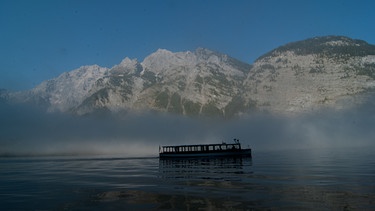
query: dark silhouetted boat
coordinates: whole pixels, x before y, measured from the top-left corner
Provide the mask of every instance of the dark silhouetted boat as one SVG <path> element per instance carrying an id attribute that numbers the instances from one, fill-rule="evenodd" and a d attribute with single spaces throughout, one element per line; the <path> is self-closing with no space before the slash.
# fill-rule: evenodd
<path id="1" fill-rule="evenodd" d="M 228 144 L 224 142 L 220 144 L 209 144 L 187 145 L 163 146 L 159 147 L 159 158 L 181 158 L 202 157 L 217 157 L 230 156 L 235 157 L 233 156 L 252 157 L 251 148 L 242 149 L 240 143 L 238 139 L 234 139 L 234 143 Z"/>

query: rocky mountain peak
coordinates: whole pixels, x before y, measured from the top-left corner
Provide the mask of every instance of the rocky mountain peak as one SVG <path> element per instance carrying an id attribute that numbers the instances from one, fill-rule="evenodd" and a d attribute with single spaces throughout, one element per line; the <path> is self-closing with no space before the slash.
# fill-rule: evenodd
<path id="1" fill-rule="evenodd" d="M 246 93 L 254 96 L 255 100 L 263 109 L 272 110 L 278 113 L 293 112 L 297 113 L 315 110 L 321 107 L 328 106 L 337 108 L 346 106 L 339 105 L 342 100 L 374 88 L 375 70 L 375 64 L 373 59 L 375 54 L 375 46 L 367 43 L 363 41 L 341 36 L 328 36 L 324 37 L 317 37 L 287 44 L 273 50 L 256 60 L 254 66 L 245 82 L 249 89 Z"/>
<path id="2" fill-rule="evenodd" d="M 132 74 L 136 73 L 137 72 L 141 72 L 142 70 L 142 68 L 137 60 L 138 59 L 131 59 L 127 57 L 125 57 L 121 62 L 121 63 L 111 68 L 110 73 L 115 75 Z"/>
<path id="3" fill-rule="evenodd" d="M 72 106 L 81 103 L 84 98 L 87 97 L 88 92 L 92 89 L 96 82 L 98 78 L 103 78 L 108 74 L 109 68 L 101 67 L 97 65 L 91 65 L 87 66 L 82 66 L 79 68 L 69 72 L 65 72 L 56 78 L 42 82 L 42 83 L 31 90 L 21 94 L 17 97 L 25 99 L 18 99 L 18 101 L 27 101 L 35 103 L 41 105 L 45 107 L 50 111 L 65 111 L 69 110 Z"/>
<path id="4" fill-rule="evenodd" d="M 133 60 L 128 57 L 125 57 L 117 66 L 124 68 L 130 68 L 134 67 L 137 62 L 137 60 L 135 59 Z"/>
<path id="5" fill-rule="evenodd" d="M 195 65 L 196 61 L 195 55 L 189 52 L 182 52 L 174 53 L 170 51 L 163 49 L 158 49 L 158 50 L 147 57 L 146 57 L 142 63 L 142 66 L 147 70 L 157 73 L 163 72 L 163 70 L 169 69 L 174 66 L 186 66 Z"/>
<path id="6" fill-rule="evenodd" d="M 325 37 L 317 37 L 287 44 L 273 50 L 261 57 L 252 65 L 238 60 L 225 54 L 202 48 L 198 48 L 194 51 L 176 52 L 160 49 L 150 55 L 140 63 L 136 59 L 124 58 L 121 63 L 110 68 L 104 68 L 96 65 L 88 66 L 83 66 L 75 70 L 61 74 L 59 77 L 46 81 L 29 91 L 20 93 L 8 93 L 0 90 L 0 101 L 10 98 L 16 99 L 20 102 L 32 102 L 36 104 L 45 106 L 49 111 L 67 111 L 82 115 L 98 112 L 137 111 L 151 110 L 191 116 L 219 116 L 227 118 L 245 113 L 251 110 L 264 110 L 275 113 L 298 113 L 311 111 L 327 106 L 338 108 L 348 106 L 340 104 L 343 98 L 348 99 L 367 90 L 375 88 L 375 46 L 362 41 L 340 36 L 329 36 Z"/>
<path id="7" fill-rule="evenodd" d="M 342 36 L 325 36 L 321 37 L 316 37 L 300 41 L 289 43 L 285 45 L 281 46 L 258 58 L 256 61 L 270 57 L 274 57 L 278 56 L 282 54 L 293 53 L 297 55 L 309 55 L 314 54 L 333 58 L 333 57 L 337 58 L 341 57 L 342 58 L 371 55 L 375 55 L 375 46 L 371 45 L 364 41 L 360 40 L 352 39 L 348 37 Z"/>
<path id="8" fill-rule="evenodd" d="M 208 49 L 202 48 L 198 48 L 197 50 L 196 48 L 195 55 L 197 56 L 198 60 L 206 62 L 215 63 L 224 63 L 227 61 L 228 57 L 227 55 L 217 52 Z"/>

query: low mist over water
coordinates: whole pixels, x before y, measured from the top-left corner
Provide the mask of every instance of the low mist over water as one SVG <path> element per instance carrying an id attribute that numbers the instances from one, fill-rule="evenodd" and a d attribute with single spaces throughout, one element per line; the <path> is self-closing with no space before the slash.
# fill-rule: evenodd
<path id="1" fill-rule="evenodd" d="M 46 113 L 32 107 L 2 104 L 0 111 L 0 155 L 80 155 L 97 154 L 127 156 L 157 156 L 159 145 L 172 144 L 219 143 L 223 141 L 230 142 L 237 137 L 245 146 L 249 145 L 254 150 L 269 150 L 305 148 L 346 147 L 361 147 L 374 146 L 374 132 L 372 128 L 375 123 L 374 101 L 370 100 L 366 103 L 350 110 L 328 110 L 297 116 L 283 117 L 262 113 L 258 113 L 230 120 L 203 118 L 192 118 L 156 113 L 82 117 L 59 113 Z"/>

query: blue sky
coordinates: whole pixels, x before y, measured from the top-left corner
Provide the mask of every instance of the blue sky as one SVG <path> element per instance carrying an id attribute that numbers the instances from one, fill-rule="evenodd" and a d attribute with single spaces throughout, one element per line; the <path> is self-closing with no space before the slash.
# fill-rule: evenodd
<path id="1" fill-rule="evenodd" d="M 313 0 L 243 0 L 230 0 L 225 1 L 215 0 L 193 0 L 189 1 L 169 0 L 62 0 L 0 0 L 0 88 L 12 90 L 23 90 L 32 88 L 41 82 L 82 66 L 96 64 L 107 67 L 120 63 L 124 57 L 137 58 L 140 62 L 148 55 L 160 48 L 176 51 L 193 51 L 198 47 L 204 47 L 224 53 L 251 64 L 259 56 L 283 44 L 316 36 L 333 35 L 342 35 L 364 40 L 375 45 L 375 1 Z"/>

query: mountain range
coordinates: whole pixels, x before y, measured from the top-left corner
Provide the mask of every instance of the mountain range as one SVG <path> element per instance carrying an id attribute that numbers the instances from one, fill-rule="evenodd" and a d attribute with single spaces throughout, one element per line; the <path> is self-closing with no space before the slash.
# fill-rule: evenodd
<path id="1" fill-rule="evenodd" d="M 191 116 L 219 117 L 230 118 L 257 111 L 268 112 L 278 114 L 299 114 L 318 110 L 327 107 L 338 109 L 346 108 L 362 102 L 355 97 L 375 88 L 375 46 L 362 41 L 340 36 L 325 36 L 312 38 L 287 44 L 277 48 L 261 56 L 252 64 L 240 61 L 228 55 L 202 48 L 198 48 L 193 52 L 188 51 L 175 53 L 164 49 L 160 49 L 148 56 L 141 63 L 136 59 L 125 58 L 119 64 L 109 68 L 96 65 L 86 66 L 64 73 L 57 77 L 43 82 L 31 90 L 19 92 L 9 92 L 0 89 L 0 102 L 21 103 L 27 103 L 41 107 L 50 112 L 66 112 L 78 115 L 155 111 Z"/>

